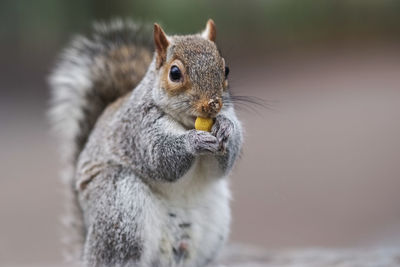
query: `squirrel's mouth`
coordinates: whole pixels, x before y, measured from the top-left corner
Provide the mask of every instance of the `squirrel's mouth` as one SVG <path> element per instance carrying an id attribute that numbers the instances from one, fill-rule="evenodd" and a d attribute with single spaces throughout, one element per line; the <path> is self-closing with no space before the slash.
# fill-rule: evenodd
<path id="1" fill-rule="evenodd" d="M 189 117 L 190 123 L 191 128 L 194 128 L 195 122 L 197 118 L 196 116 L 191 116 Z"/>
<path id="2" fill-rule="evenodd" d="M 193 129 L 194 129 L 195 123 L 195 121 L 197 117 L 192 115 L 188 115 L 190 116 L 182 116 L 178 118 L 177 119 L 182 126 L 188 130 Z"/>

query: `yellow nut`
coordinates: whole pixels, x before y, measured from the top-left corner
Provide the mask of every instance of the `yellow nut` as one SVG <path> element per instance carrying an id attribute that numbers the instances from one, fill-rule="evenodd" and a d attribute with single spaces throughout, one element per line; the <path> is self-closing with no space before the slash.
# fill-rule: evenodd
<path id="1" fill-rule="evenodd" d="M 213 124 L 213 119 L 209 118 L 207 118 L 197 117 L 195 121 L 195 129 L 198 130 L 210 132 Z"/>

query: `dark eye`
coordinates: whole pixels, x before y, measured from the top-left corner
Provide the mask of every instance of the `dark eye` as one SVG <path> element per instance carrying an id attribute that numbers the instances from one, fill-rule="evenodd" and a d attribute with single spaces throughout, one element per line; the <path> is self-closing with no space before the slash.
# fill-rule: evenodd
<path id="1" fill-rule="evenodd" d="M 169 76 L 171 80 L 171 81 L 176 82 L 180 81 L 181 77 L 182 77 L 180 69 L 175 65 L 173 65 L 170 70 Z"/>
<path id="2" fill-rule="evenodd" d="M 227 79 L 230 71 L 229 68 L 230 67 L 225 67 L 225 79 Z"/>

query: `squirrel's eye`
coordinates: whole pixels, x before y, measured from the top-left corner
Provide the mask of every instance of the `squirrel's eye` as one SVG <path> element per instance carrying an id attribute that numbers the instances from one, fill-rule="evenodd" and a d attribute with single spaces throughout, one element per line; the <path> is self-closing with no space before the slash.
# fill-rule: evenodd
<path id="1" fill-rule="evenodd" d="M 229 74 L 229 70 L 230 72 L 229 67 L 225 67 L 225 79 L 227 79 Z"/>
<path id="2" fill-rule="evenodd" d="M 173 65 L 170 70 L 169 76 L 171 80 L 171 81 L 176 82 L 180 81 L 181 77 L 182 77 L 180 69 L 175 65 Z"/>

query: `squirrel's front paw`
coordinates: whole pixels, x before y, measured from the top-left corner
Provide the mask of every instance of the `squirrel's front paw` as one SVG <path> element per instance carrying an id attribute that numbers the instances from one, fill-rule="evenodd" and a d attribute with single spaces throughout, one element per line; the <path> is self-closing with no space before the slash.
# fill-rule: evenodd
<path id="1" fill-rule="evenodd" d="M 220 147 L 218 140 L 215 136 L 209 133 L 204 131 L 190 130 L 187 135 L 187 143 L 189 150 L 190 151 L 195 155 L 214 154 L 218 152 Z"/>
<path id="2" fill-rule="evenodd" d="M 220 146 L 219 149 L 220 151 L 225 152 L 226 148 L 229 138 L 232 133 L 234 129 L 234 125 L 233 122 L 226 117 L 222 115 L 218 115 L 215 120 L 215 122 L 211 130 L 211 134 L 216 137 Z"/>

